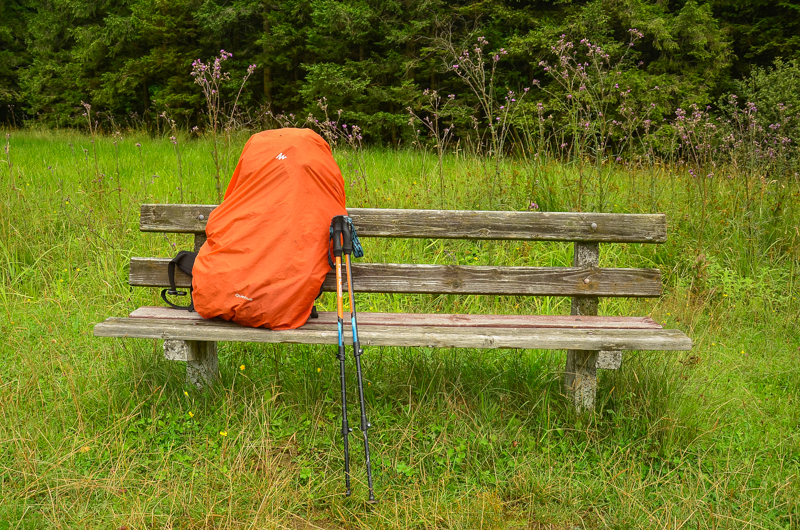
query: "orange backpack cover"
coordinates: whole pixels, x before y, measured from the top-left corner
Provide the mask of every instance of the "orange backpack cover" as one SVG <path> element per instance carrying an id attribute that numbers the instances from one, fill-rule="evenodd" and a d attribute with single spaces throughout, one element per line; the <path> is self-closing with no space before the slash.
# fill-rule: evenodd
<path id="1" fill-rule="evenodd" d="M 311 130 L 286 128 L 261 132 L 250 138 L 244 148 L 221 205 L 210 214 L 206 229 L 207 241 L 198 252 L 193 269 L 192 294 L 195 310 L 204 318 L 220 317 L 249 327 L 265 327 L 277 330 L 294 329 L 306 323 L 328 271 L 329 227 L 334 216 L 346 215 L 344 181 L 330 148 L 323 138 Z"/>

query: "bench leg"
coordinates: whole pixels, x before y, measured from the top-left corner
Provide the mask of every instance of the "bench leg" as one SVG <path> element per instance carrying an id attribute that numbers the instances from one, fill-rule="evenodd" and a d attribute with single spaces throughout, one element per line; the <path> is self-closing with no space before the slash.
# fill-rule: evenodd
<path id="1" fill-rule="evenodd" d="M 603 350 L 598 353 L 596 368 L 598 369 L 615 370 L 619 369 L 621 365 L 623 352 L 621 351 L 609 351 Z"/>
<path id="2" fill-rule="evenodd" d="M 599 351 L 575 350 L 568 350 L 565 368 L 565 387 L 567 395 L 571 397 L 575 408 L 578 413 L 593 409 L 597 387 L 597 367 L 599 355 Z M 589 269 L 593 269 L 599 266 L 599 244 L 576 242 L 574 246 L 574 266 Z M 574 296 L 571 302 L 571 315 L 593 316 L 598 314 L 598 298 L 589 296 Z"/>
<path id="3" fill-rule="evenodd" d="M 187 369 L 186 376 L 187 382 L 199 388 L 206 386 L 212 386 L 219 376 L 218 367 L 217 346 L 216 342 L 199 341 L 164 340 L 164 347 L 165 359 L 171 360 L 187 361 Z"/>
<path id="4" fill-rule="evenodd" d="M 580 413 L 594 408 L 597 385 L 597 371 L 598 351 L 576 350 L 568 350 L 565 371 L 565 390 L 572 399 L 576 411 Z"/>

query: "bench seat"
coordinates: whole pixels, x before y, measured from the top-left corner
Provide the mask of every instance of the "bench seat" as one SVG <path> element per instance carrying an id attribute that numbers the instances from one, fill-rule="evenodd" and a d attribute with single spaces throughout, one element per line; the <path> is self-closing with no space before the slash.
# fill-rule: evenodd
<path id="1" fill-rule="evenodd" d="M 690 350 L 693 342 L 679 330 L 665 329 L 648 317 L 512 315 L 418 314 L 396 313 L 359 313 L 359 335 L 362 345 L 373 346 L 491 348 L 526 349 L 626 350 Z M 219 319 L 204 319 L 196 313 L 161 307 L 141 307 L 125 318 L 109 318 L 95 326 L 95 336 L 175 340 L 313 344 L 337 344 L 336 313 L 321 311 L 318 318 L 295 330 L 279 331 L 246 327 Z M 351 340 L 349 321 L 345 327 L 346 342 Z"/>

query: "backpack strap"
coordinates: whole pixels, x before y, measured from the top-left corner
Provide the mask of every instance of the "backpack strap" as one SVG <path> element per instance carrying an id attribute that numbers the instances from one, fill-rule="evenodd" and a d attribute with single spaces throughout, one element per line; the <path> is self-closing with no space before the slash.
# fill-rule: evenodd
<path id="1" fill-rule="evenodd" d="M 344 221 L 348 226 L 352 244 L 353 248 L 353 258 L 360 258 L 364 256 L 363 248 L 358 237 L 351 218 L 348 216 L 344 216 Z"/>
<path id="2" fill-rule="evenodd" d="M 185 309 L 191 312 L 194 311 L 193 301 L 191 298 L 192 288 L 190 287 L 188 292 L 190 299 L 189 305 L 185 306 L 180 306 L 170 302 L 167 298 L 167 294 L 174 296 L 184 296 L 188 293 L 181 291 L 177 291 L 175 280 L 175 270 L 176 266 L 187 275 L 192 276 L 192 272 L 197 253 L 188 251 L 180 251 L 170 262 L 168 266 L 168 273 L 170 288 L 161 290 L 161 298 L 170 306 L 177 309 Z"/>

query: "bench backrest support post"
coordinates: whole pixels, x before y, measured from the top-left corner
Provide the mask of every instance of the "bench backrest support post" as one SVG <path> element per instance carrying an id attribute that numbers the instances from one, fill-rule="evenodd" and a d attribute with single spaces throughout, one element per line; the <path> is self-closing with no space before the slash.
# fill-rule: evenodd
<path id="1" fill-rule="evenodd" d="M 593 410 L 597 385 L 596 370 L 598 351 L 582 350 L 568 350 L 565 368 L 565 388 L 567 393 L 571 398 L 577 411 Z M 598 268 L 599 264 L 599 243 L 592 243 L 574 242 L 574 266 Z M 574 296 L 571 303 L 571 315 L 596 316 L 598 312 L 598 296 Z"/>
<path id="2" fill-rule="evenodd" d="M 207 238 L 205 234 L 199 233 L 194 235 L 194 252 L 199 252 L 199 251 L 202 246 L 206 241 Z"/>

